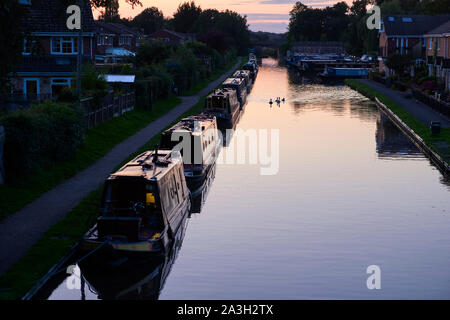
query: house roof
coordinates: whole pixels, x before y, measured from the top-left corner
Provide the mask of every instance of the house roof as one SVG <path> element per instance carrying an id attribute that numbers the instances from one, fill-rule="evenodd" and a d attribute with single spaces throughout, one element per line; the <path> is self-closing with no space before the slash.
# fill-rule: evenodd
<path id="1" fill-rule="evenodd" d="M 166 29 L 161 29 L 151 34 L 150 37 L 154 36 L 155 35 L 159 32 L 165 32 L 170 34 L 178 38 L 183 40 L 187 40 L 195 37 L 195 34 L 191 33 L 181 33 Z"/>
<path id="2" fill-rule="evenodd" d="M 141 33 L 125 25 L 118 23 L 106 22 L 98 20 L 97 20 L 93 23 L 95 23 L 97 32 L 100 33 L 110 32 L 110 33 L 122 35 L 130 35 L 137 36 Z"/>
<path id="3" fill-rule="evenodd" d="M 63 1 L 59 0 L 32 0 L 30 5 L 23 5 L 28 13 L 24 21 L 27 30 L 31 32 L 40 33 L 49 33 L 72 32 L 77 30 L 68 30 L 66 23 L 69 16 L 66 12 L 68 5 L 64 5 Z M 90 2 L 89 0 L 83 0 L 84 2 L 82 17 L 82 24 L 83 32 L 94 32 L 94 25 Z"/>
<path id="4" fill-rule="evenodd" d="M 450 34 L 450 20 L 448 20 L 448 21 L 444 23 L 432 30 L 425 35 L 427 35 L 431 36 L 432 35 L 437 35 Z"/>
<path id="5" fill-rule="evenodd" d="M 382 21 L 383 21 L 385 33 L 389 36 L 393 35 L 404 36 L 421 36 L 425 34 L 431 30 L 446 22 L 450 20 L 450 14 L 444 15 L 387 15 L 383 17 Z"/>

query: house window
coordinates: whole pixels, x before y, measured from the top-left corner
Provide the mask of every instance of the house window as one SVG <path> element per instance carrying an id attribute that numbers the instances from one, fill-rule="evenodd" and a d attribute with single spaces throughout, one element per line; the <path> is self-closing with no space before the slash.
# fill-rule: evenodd
<path id="1" fill-rule="evenodd" d="M 432 50 L 432 38 L 429 38 L 429 50 Z"/>
<path id="2" fill-rule="evenodd" d="M 131 37 L 127 36 L 120 36 L 119 39 L 119 45 L 131 45 Z"/>
<path id="3" fill-rule="evenodd" d="M 97 40 L 97 44 L 100 45 L 104 45 L 105 41 L 105 37 L 103 36 L 98 36 Z"/>
<path id="4" fill-rule="evenodd" d="M 78 39 L 73 37 L 54 37 L 56 38 L 52 38 L 51 45 L 51 53 L 54 54 L 74 54 L 78 52 Z"/>
<path id="5" fill-rule="evenodd" d="M 35 42 L 34 40 L 30 41 L 31 40 L 24 39 L 24 43 L 23 50 L 22 54 L 25 55 L 30 55 L 32 53 L 32 49 L 35 44 Z"/>
<path id="6" fill-rule="evenodd" d="M 405 47 L 408 47 L 408 38 L 406 38 L 405 41 Z"/>
<path id="7" fill-rule="evenodd" d="M 54 97 L 58 96 L 62 89 L 66 87 L 70 88 L 71 86 L 71 79 L 69 78 L 55 78 L 51 79 L 51 89 L 52 97 Z"/>
<path id="8" fill-rule="evenodd" d="M 426 38 L 423 38 L 422 43 L 422 47 L 426 47 Z"/>
<path id="9" fill-rule="evenodd" d="M 440 51 L 440 39 L 438 38 L 436 39 L 437 43 L 437 51 Z"/>

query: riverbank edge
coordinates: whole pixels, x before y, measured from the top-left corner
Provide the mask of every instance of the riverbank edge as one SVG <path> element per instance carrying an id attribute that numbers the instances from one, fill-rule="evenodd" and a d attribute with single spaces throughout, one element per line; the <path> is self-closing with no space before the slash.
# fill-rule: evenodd
<path id="1" fill-rule="evenodd" d="M 0 276 L 0 300 L 14 300 L 19 299 L 30 301 L 51 276 L 53 272 L 61 269 L 71 258 L 78 247 L 81 236 L 91 227 L 100 208 L 100 201 L 103 184 L 87 196 L 72 210 L 61 220 L 47 230 L 42 238 L 37 241 L 20 260 L 15 263 L 10 269 Z M 201 112 L 207 95 L 201 97 L 195 105 L 136 151 L 127 157 L 116 169 L 159 142 L 161 133 L 183 118 L 187 116 Z M 246 61 L 239 57 L 237 60 L 233 62 L 232 66 L 241 60 L 238 66 L 231 71 L 228 71 L 222 74 L 217 78 L 225 74 L 232 74 L 235 70 L 239 70 Z M 39 265 L 39 271 L 35 268 Z"/>
<path id="2" fill-rule="evenodd" d="M 402 117 L 396 114 L 395 110 L 402 107 L 392 101 L 383 94 L 374 89 L 354 80 L 346 79 L 344 84 L 357 91 L 375 102 L 378 107 L 420 150 L 438 167 L 443 174 L 449 176 L 450 174 L 450 163 L 444 159 L 444 157 L 436 150 L 425 139 L 405 122 L 409 120 L 404 116 Z M 414 117 L 405 110 L 406 113 L 413 119 L 417 121 Z M 427 127 L 422 124 L 425 129 Z M 423 131 L 423 127 L 419 129 Z"/>

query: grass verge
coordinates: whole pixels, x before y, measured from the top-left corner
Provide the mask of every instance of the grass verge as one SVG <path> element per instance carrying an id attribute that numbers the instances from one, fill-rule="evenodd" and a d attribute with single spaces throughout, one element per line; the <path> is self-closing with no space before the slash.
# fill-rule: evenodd
<path id="1" fill-rule="evenodd" d="M 116 145 L 131 136 L 151 122 L 163 115 L 176 106 L 181 102 L 180 98 L 173 96 L 170 98 L 156 102 L 153 107 L 153 111 L 138 109 L 126 113 L 121 117 L 114 118 L 88 130 L 84 144 L 80 149 L 70 160 L 59 163 L 45 170 L 39 170 L 25 177 L 15 184 L 9 184 L 0 186 L 0 193 L 5 200 L 0 201 L 0 220 L 4 219 L 8 215 L 17 211 L 43 194 L 87 167 L 106 154 Z"/>
<path id="2" fill-rule="evenodd" d="M 66 216 L 66 217 L 51 227 L 37 243 L 31 247 L 26 254 L 7 271 L 4 275 L 0 276 L 0 300 L 10 300 L 19 299 L 25 295 L 36 283 L 40 279 L 45 275 L 52 266 L 56 264 L 92 225 L 99 212 L 100 206 L 102 187 L 92 192 L 86 197 L 71 211 Z M 160 141 L 161 133 L 151 139 L 134 153 L 127 157 L 116 169 L 129 161 L 137 155 L 149 149 L 151 149 Z M 164 130 L 170 127 L 181 119 L 190 115 L 201 113 L 205 102 L 206 97 L 201 97 L 198 103 L 171 124 L 167 126 Z"/>
<path id="3" fill-rule="evenodd" d="M 345 80 L 345 84 L 364 95 L 372 100 L 376 97 L 393 112 L 411 129 L 424 140 L 424 142 L 450 164 L 450 153 L 446 152 L 435 144 L 443 142 L 450 146 L 450 128 L 442 128 L 441 133 L 437 136 L 433 136 L 429 128 L 396 103 L 391 99 L 385 95 L 370 87 L 355 80 L 348 79 Z"/>

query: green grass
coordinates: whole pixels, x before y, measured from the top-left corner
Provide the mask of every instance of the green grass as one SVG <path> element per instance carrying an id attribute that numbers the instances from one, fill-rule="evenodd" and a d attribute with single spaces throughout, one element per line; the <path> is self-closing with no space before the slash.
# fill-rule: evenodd
<path id="1" fill-rule="evenodd" d="M 354 80 L 347 79 L 345 82 L 348 86 L 366 96 L 372 100 L 376 97 L 393 112 L 410 128 L 418 135 L 422 138 L 427 145 L 441 156 L 448 163 L 450 163 L 450 153 L 447 152 L 443 153 L 441 149 L 434 145 L 439 142 L 446 142 L 450 147 L 450 128 L 442 128 L 441 133 L 437 136 L 433 136 L 428 126 L 425 125 L 388 97 L 374 89 Z"/>
<path id="2" fill-rule="evenodd" d="M 26 254 L 7 271 L 4 275 L 0 276 L 0 299 L 7 300 L 19 299 L 25 295 L 36 283 L 40 279 L 45 275 L 52 266 L 56 264 L 93 224 L 98 214 L 100 208 L 101 194 L 102 186 L 96 190 L 92 192 L 86 197 L 70 212 L 61 220 L 50 228 L 38 242 L 30 248 Z M 134 153 L 128 156 L 116 169 L 120 168 L 124 164 L 131 160 L 137 155 L 147 150 L 152 149 L 160 141 L 161 133 L 151 139 Z M 170 127 L 181 119 L 190 115 L 201 113 L 205 103 L 205 97 L 202 97 L 196 105 L 186 112 L 171 124 L 167 126 L 164 130 Z"/>
<path id="3" fill-rule="evenodd" d="M 4 219 L 6 216 L 19 210 L 46 192 L 90 165 L 103 156 L 116 145 L 131 136 L 154 120 L 163 115 L 176 106 L 181 102 L 180 98 L 174 96 L 155 103 L 152 111 L 137 109 L 126 113 L 121 117 L 114 118 L 88 130 L 86 134 L 86 139 L 83 145 L 80 149 L 70 160 L 56 164 L 50 168 L 43 170 L 39 170 L 24 178 L 18 183 L 0 186 L 0 193 L 2 196 L 2 201 L 0 201 L 0 220 Z"/>

